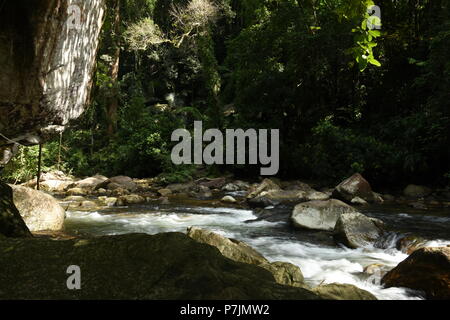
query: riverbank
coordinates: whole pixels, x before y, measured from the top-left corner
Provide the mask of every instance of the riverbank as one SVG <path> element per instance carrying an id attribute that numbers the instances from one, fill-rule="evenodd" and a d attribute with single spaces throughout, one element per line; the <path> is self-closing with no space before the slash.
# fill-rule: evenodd
<path id="1" fill-rule="evenodd" d="M 184 184 L 160 185 L 149 179 L 136 180 L 122 177 L 112 179 L 91 177 L 67 184 L 67 190 L 53 192 L 67 212 L 63 231 L 43 232 L 34 233 L 39 238 L 70 241 L 76 241 L 104 236 L 112 237 L 135 233 L 154 235 L 170 232 L 186 233 L 189 227 L 198 227 L 247 244 L 264 256 L 270 262 L 281 261 L 300 269 L 306 289 L 325 284 L 340 283 L 352 285 L 370 293 L 379 299 L 425 299 L 425 292 L 403 288 L 385 288 L 382 282 L 384 276 L 416 250 L 423 247 L 441 247 L 450 244 L 450 213 L 443 207 L 422 209 L 391 201 L 380 201 L 376 194 L 361 194 L 372 203 L 362 204 L 352 203 L 353 198 L 346 201 L 352 204 L 347 210 L 360 213 L 370 221 L 382 221 L 382 232 L 371 243 L 362 245 L 356 249 L 348 248 L 338 241 L 334 230 L 320 230 L 320 226 L 305 228 L 296 227 L 292 219 L 293 211 L 316 204 L 325 205 L 325 212 L 334 212 L 328 204 L 339 203 L 338 208 L 347 208 L 345 202 L 327 199 L 338 196 L 333 189 L 318 191 L 301 182 L 285 182 L 274 180 L 265 180 L 259 183 L 252 183 L 233 180 L 229 178 L 202 179 Z M 94 179 L 103 180 L 94 187 L 86 185 Z M 299 214 L 303 216 L 310 211 L 302 209 Z M 118 182 L 125 188 L 117 187 Z M 75 196 L 74 191 L 81 191 Z"/>

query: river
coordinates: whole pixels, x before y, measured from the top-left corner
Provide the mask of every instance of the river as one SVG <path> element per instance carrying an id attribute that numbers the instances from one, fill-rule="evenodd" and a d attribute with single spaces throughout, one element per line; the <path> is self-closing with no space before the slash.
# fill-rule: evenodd
<path id="1" fill-rule="evenodd" d="M 83 235 L 114 235 L 130 233 L 140 233 L 155 234 L 165 232 L 185 232 L 188 227 L 197 226 L 246 242 L 260 252 L 270 261 L 287 261 L 300 267 L 304 275 L 306 283 L 312 286 L 333 282 L 353 284 L 372 293 L 379 299 L 393 300 L 402 299 L 423 299 L 421 293 L 402 288 L 384 288 L 380 285 L 381 275 L 369 275 L 363 272 L 364 267 L 377 263 L 392 269 L 408 256 L 395 248 L 396 241 L 407 233 L 424 237 L 428 241 L 426 246 L 444 246 L 450 244 L 450 214 L 437 210 L 429 212 L 382 206 L 365 208 L 364 214 L 384 220 L 388 228 L 395 231 L 389 232 L 378 247 L 370 247 L 353 250 L 333 244 L 331 233 L 297 230 L 293 229 L 288 220 L 290 208 L 268 208 L 262 212 L 248 209 L 191 205 L 179 203 L 168 205 L 149 205 L 128 207 L 108 208 L 97 211 L 67 211 L 66 231 Z"/>

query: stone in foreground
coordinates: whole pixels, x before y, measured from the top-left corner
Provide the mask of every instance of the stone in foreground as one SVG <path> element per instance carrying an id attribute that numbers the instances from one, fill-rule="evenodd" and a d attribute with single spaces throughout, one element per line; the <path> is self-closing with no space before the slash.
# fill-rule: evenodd
<path id="1" fill-rule="evenodd" d="M 318 295 L 306 289 L 281 285 L 275 282 L 271 273 L 260 267 L 233 261 L 225 257 L 214 247 L 199 243 L 179 232 L 154 235 L 135 234 L 78 240 L 57 241 L 44 239 L 1 239 L 0 244 L 0 264 L 2 271 L 0 275 L 0 299 L 80 299 L 84 300 L 123 299 L 167 299 L 171 300 L 230 299 L 234 300 L 245 299 L 271 300 L 286 299 L 290 300 L 321 299 Z M 81 270 L 81 290 L 68 290 L 66 284 L 68 276 L 66 270 L 69 265 L 78 265 Z"/>
<path id="2" fill-rule="evenodd" d="M 271 272 L 275 279 L 275 281 L 281 284 L 299 287 L 305 287 L 303 275 L 299 267 L 287 262 L 274 262 L 270 263 L 267 259 L 254 249 L 245 243 L 234 239 L 230 239 L 210 231 L 194 227 L 188 228 L 188 236 L 197 241 L 203 243 L 216 247 L 226 257 L 234 261 L 247 263 L 257 265 Z"/>
<path id="3" fill-rule="evenodd" d="M 375 296 L 369 292 L 361 289 L 353 285 L 347 284 L 343 284 L 333 283 L 319 286 L 313 289 L 314 293 L 315 292 L 325 299 L 330 300 L 378 300 Z"/>
<path id="4" fill-rule="evenodd" d="M 422 291 L 426 293 L 427 299 L 435 299 L 450 300 L 450 247 L 442 247 L 440 248 L 422 248 L 415 251 L 405 260 L 392 270 L 385 275 L 382 279 L 382 283 L 387 287 L 404 287 Z"/>
<path id="5" fill-rule="evenodd" d="M 12 188 L 8 185 L 0 181 L 0 236 L 15 237 L 32 237 L 31 233 L 22 218 L 20 214 L 13 201 L 13 193 Z"/>

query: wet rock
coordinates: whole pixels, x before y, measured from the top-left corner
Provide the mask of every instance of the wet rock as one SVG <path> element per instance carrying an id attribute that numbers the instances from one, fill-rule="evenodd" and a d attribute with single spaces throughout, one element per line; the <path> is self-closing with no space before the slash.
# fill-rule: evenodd
<path id="1" fill-rule="evenodd" d="M 30 231 L 55 230 L 55 231 L 64 229 L 63 228 L 65 217 L 65 211 L 58 202 L 58 201 L 48 194 L 22 186 L 17 186 L 11 185 L 14 197 L 14 203 Z"/>
<path id="2" fill-rule="evenodd" d="M 87 191 L 83 189 L 79 188 L 72 188 L 68 190 L 67 191 L 66 193 L 70 196 L 85 196 L 87 193 Z"/>
<path id="3" fill-rule="evenodd" d="M 50 192 L 63 192 L 73 184 L 72 181 L 51 180 L 50 180 L 45 180 L 47 181 L 40 182 L 40 190 Z"/>
<path id="4" fill-rule="evenodd" d="M 107 197 L 104 201 L 105 205 L 109 207 L 113 207 L 117 205 L 118 199 L 114 197 Z"/>
<path id="5" fill-rule="evenodd" d="M 105 188 L 110 190 L 123 189 L 132 192 L 136 191 L 137 187 L 137 185 L 132 179 L 132 178 L 125 176 L 118 176 L 107 179 L 106 181 L 105 181 L 101 183 L 97 184 L 96 189 L 103 188 Z"/>
<path id="6" fill-rule="evenodd" d="M 375 296 L 369 292 L 361 289 L 353 285 L 347 284 L 341 284 L 333 283 L 319 286 L 313 289 L 314 293 L 315 292 L 325 299 L 334 300 L 378 300 Z"/>
<path id="7" fill-rule="evenodd" d="M 161 196 L 166 197 L 167 197 L 167 196 L 172 194 L 172 191 L 169 189 L 159 189 L 158 192 Z"/>
<path id="8" fill-rule="evenodd" d="M 382 271 L 385 266 L 381 264 L 375 263 L 370 265 L 369 265 L 364 268 L 363 271 L 365 273 L 370 275 L 381 274 Z"/>
<path id="9" fill-rule="evenodd" d="M 82 196 L 69 196 L 65 198 L 64 197 L 64 201 L 68 202 L 72 202 L 76 201 L 81 202 L 85 200 L 86 199 Z"/>
<path id="10" fill-rule="evenodd" d="M 418 202 L 412 202 L 414 203 L 409 203 L 408 206 L 413 207 L 411 208 L 422 210 L 426 210 L 427 208 L 427 207 L 424 203 Z"/>
<path id="11" fill-rule="evenodd" d="M 221 253 L 225 256 L 233 260 L 246 263 L 258 265 L 268 263 L 268 261 L 258 252 L 248 245 L 240 241 L 234 239 L 230 239 L 210 231 L 194 227 L 188 229 L 187 235 L 193 239 L 199 242 L 208 244 L 218 248 Z"/>
<path id="12" fill-rule="evenodd" d="M 410 254 L 416 250 L 425 246 L 426 242 L 426 240 L 420 237 L 419 237 L 412 235 L 407 235 L 407 236 L 400 238 L 396 243 L 396 249 L 405 253 Z"/>
<path id="13" fill-rule="evenodd" d="M 279 185 L 271 179 L 266 178 L 259 184 L 251 187 L 248 193 L 247 198 L 247 199 L 251 199 L 254 198 L 264 191 L 279 190 L 281 189 Z"/>
<path id="14" fill-rule="evenodd" d="M 233 182 L 239 189 L 240 190 L 245 191 L 249 189 L 250 188 L 250 184 L 247 182 L 239 180 L 237 180 Z"/>
<path id="15" fill-rule="evenodd" d="M 97 207 L 97 204 L 95 202 L 91 201 L 83 201 L 81 204 L 82 207 L 89 208 Z"/>
<path id="16" fill-rule="evenodd" d="M 222 177 L 214 179 L 205 179 L 208 181 L 202 182 L 199 185 L 207 187 L 211 189 L 221 189 L 226 183 L 226 178 Z"/>
<path id="17" fill-rule="evenodd" d="M 274 277 L 276 282 L 282 284 L 297 287 L 301 287 L 305 288 L 307 287 L 304 282 L 304 277 L 299 267 L 290 263 L 277 261 L 278 262 L 274 262 L 266 264 L 261 264 L 260 266 L 265 269 L 272 273 Z"/>
<path id="18" fill-rule="evenodd" d="M 235 203 L 237 202 L 236 199 L 231 196 L 224 196 L 221 200 L 222 202 L 229 203 Z"/>
<path id="19" fill-rule="evenodd" d="M 100 184 L 108 180 L 108 178 L 104 176 L 96 175 L 97 176 L 87 178 L 76 182 L 74 183 L 74 187 L 78 188 L 87 189 L 94 189 Z"/>
<path id="20" fill-rule="evenodd" d="M 314 189 L 309 185 L 308 184 L 301 181 L 295 180 L 297 181 L 285 181 L 281 182 L 283 189 L 288 190 L 309 191 L 313 191 Z"/>
<path id="21" fill-rule="evenodd" d="M 64 241 L 41 239 L 22 240 L 8 239 L 0 241 L 0 264 L 2 268 L 0 275 L 1 290 L 0 299 L 99 300 L 114 300 L 118 299 L 133 300 L 237 300 L 241 299 L 248 300 L 285 300 L 321 299 L 318 295 L 306 289 L 282 285 L 275 282 L 272 273 L 257 266 L 234 261 L 225 257 L 214 247 L 197 242 L 181 233 L 167 233 L 155 235 L 134 234 L 87 239 L 71 239 Z M 68 276 L 64 270 L 75 263 L 82 268 L 82 290 L 67 290 L 66 283 Z"/>
<path id="22" fill-rule="evenodd" d="M 118 189 L 115 189 L 111 192 L 113 196 L 118 197 L 126 195 L 129 195 L 130 193 L 130 191 L 126 189 L 120 188 L 116 188 Z"/>
<path id="23" fill-rule="evenodd" d="M 332 195 L 333 197 L 350 203 L 353 198 L 358 197 L 368 202 L 375 202 L 379 200 L 379 198 L 375 196 L 369 183 L 358 173 L 340 183 L 334 190 Z"/>
<path id="24" fill-rule="evenodd" d="M 354 248 L 365 247 L 373 244 L 383 233 L 382 229 L 383 223 L 381 220 L 370 218 L 358 212 L 342 213 L 336 223 L 333 233 L 334 238 L 337 243 L 341 243 L 350 248 Z"/>
<path id="25" fill-rule="evenodd" d="M 256 207 L 260 207 L 275 206 L 280 204 L 287 205 L 294 205 L 303 202 L 315 200 L 326 200 L 330 198 L 325 194 L 314 190 L 310 191 L 290 190 L 271 190 L 269 191 L 264 191 L 255 197 L 249 200 L 248 202 L 251 206 Z"/>
<path id="26" fill-rule="evenodd" d="M 425 197 L 431 194 L 432 190 L 429 188 L 424 186 L 409 184 L 403 191 L 403 193 L 406 197 L 411 198 L 420 198 Z"/>
<path id="27" fill-rule="evenodd" d="M 234 239 L 230 239 L 210 231 L 198 228 L 192 227 L 188 229 L 187 235 L 196 241 L 216 247 L 224 256 L 235 261 L 240 262 L 257 265 L 271 272 L 278 283 L 292 286 L 305 287 L 302 274 L 300 268 L 292 264 L 285 262 L 275 262 L 271 263 L 253 248 L 242 242 Z"/>
<path id="28" fill-rule="evenodd" d="M 382 282 L 386 287 L 404 287 L 425 292 L 427 299 L 437 299 L 450 300 L 450 248 L 446 247 L 440 248 L 422 248 L 415 251 L 405 260 L 383 277 Z"/>
<path id="29" fill-rule="evenodd" d="M 205 200 L 209 199 L 213 197 L 212 191 L 207 187 L 203 185 L 200 185 L 193 187 L 191 192 L 189 194 L 190 197 L 201 200 Z"/>
<path id="30" fill-rule="evenodd" d="M 382 195 L 383 200 L 387 202 L 395 202 L 395 197 L 391 195 L 387 194 L 383 194 L 385 195 Z"/>
<path id="31" fill-rule="evenodd" d="M 166 197 L 162 197 L 158 199 L 162 205 L 166 205 L 170 204 L 170 200 Z"/>
<path id="32" fill-rule="evenodd" d="M 316 230 L 323 230 L 330 231 L 334 230 L 336 224 L 339 218 L 343 213 L 356 212 L 356 210 L 352 207 L 339 200 L 333 199 L 325 201 L 312 201 L 299 204 L 294 209 L 291 216 L 291 220 L 295 227 Z"/>
<path id="33" fill-rule="evenodd" d="M 137 195 L 131 194 L 133 195 L 128 195 L 120 196 L 117 201 L 117 205 L 121 206 L 128 205 L 141 204 L 146 202 L 146 199 L 143 197 L 139 195 Z"/>
<path id="34" fill-rule="evenodd" d="M 351 204 L 358 205 L 368 205 L 368 202 L 363 199 L 359 197 L 356 197 L 351 200 Z"/>
<path id="35" fill-rule="evenodd" d="M 111 191 L 109 190 L 107 190 L 103 188 L 99 188 L 99 189 L 93 191 L 93 193 L 94 193 L 99 196 L 105 196 L 111 194 Z"/>
<path id="36" fill-rule="evenodd" d="M 222 187 L 222 191 L 230 192 L 239 191 L 240 189 L 240 187 L 235 184 L 231 183 L 230 183 L 226 184 L 226 185 Z"/>
<path id="37" fill-rule="evenodd" d="M 189 192 L 193 187 L 194 189 L 195 185 L 193 182 L 189 182 L 185 183 L 169 184 L 166 188 L 172 191 L 172 193 L 180 193 Z"/>

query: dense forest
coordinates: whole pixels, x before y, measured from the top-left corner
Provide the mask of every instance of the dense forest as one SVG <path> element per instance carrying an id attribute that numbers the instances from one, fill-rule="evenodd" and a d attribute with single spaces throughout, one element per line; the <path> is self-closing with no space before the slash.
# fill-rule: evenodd
<path id="1" fill-rule="evenodd" d="M 450 4 L 445 0 L 349 0 L 108 0 L 107 12 L 102 33 L 90 106 L 81 118 L 71 124 L 71 128 L 43 146 L 43 170 L 59 169 L 78 176 L 86 176 L 98 173 L 110 176 L 121 174 L 137 177 L 159 176 L 169 182 L 189 180 L 196 169 L 192 166 L 174 166 L 170 160 L 171 134 L 177 128 L 192 129 L 194 120 L 202 120 L 205 128 L 280 128 L 280 177 L 310 179 L 334 183 L 358 171 L 376 186 L 415 184 L 447 185 L 450 179 L 449 129 L 450 125 Z M 23 148 L 2 174 L 11 181 L 25 181 L 36 175 L 37 147 Z M 212 176 L 229 172 L 246 177 L 259 175 L 259 166 L 224 166 L 207 167 L 207 174 Z M 380 7 L 379 15 L 366 11 L 371 4 Z"/>

